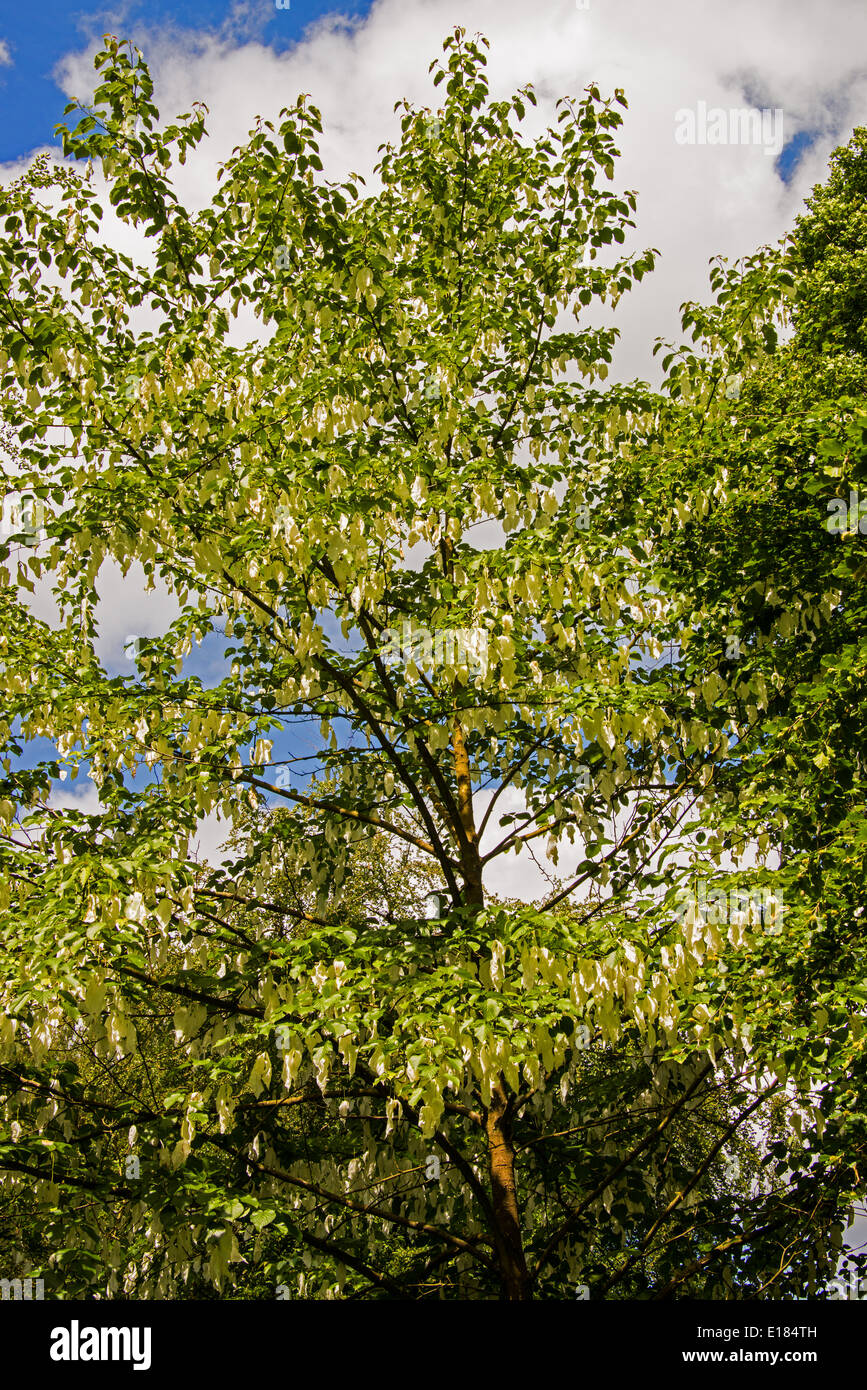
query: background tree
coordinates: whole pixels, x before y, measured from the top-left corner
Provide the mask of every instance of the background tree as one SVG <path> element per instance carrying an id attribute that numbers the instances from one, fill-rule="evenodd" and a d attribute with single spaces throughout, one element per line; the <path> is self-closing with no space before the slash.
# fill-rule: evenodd
<path id="1" fill-rule="evenodd" d="M 822 1100 L 801 1161 L 805 1210 L 822 1189 L 850 1202 L 863 1201 L 865 1114 L 863 1047 L 865 944 L 862 922 L 865 863 L 864 699 L 867 629 L 864 593 L 867 559 L 859 491 L 867 461 L 863 295 L 867 170 L 864 129 L 833 155 L 828 183 L 816 188 L 786 245 L 730 268 L 720 261 L 711 275 L 717 291 L 714 307 L 685 306 L 684 321 L 700 347 L 669 356 L 668 405 L 647 446 L 645 484 L 676 509 L 676 522 L 653 538 L 689 623 L 689 644 L 680 661 L 683 680 L 696 692 L 709 680 L 719 685 L 719 718 L 731 735 L 731 761 L 713 774 L 717 795 L 706 814 L 735 855 L 756 843 L 782 865 L 775 879 L 787 905 L 785 931 L 761 962 L 752 1015 L 768 1041 L 787 1032 L 782 1062 L 801 1088 Z M 779 1174 L 789 1176 L 793 1158 L 779 1140 L 772 1155 Z M 656 467 L 660 451 L 673 462 L 669 476 Z M 781 312 L 776 327 L 768 311 L 774 301 Z"/>

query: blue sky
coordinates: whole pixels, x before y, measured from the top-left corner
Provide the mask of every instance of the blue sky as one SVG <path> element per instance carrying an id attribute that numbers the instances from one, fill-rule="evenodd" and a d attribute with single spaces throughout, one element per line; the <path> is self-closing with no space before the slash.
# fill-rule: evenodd
<path id="1" fill-rule="evenodd" d="M 135 40 L 147 31 L 186 31 L 181 41 L 191 42 L 195 35 L 215 34 L 235 44 L 256 40 L 281 53 L 296 44 L 310 25 L 335 9 L 346 16 L 364 16 L 373 0 L 344 0 L 337 6 L 326 0 L 289 0 L 290 10 L 276 10 L 275 0 L 253 0 L 243 5 L 222 0 L 133 0 L 126 4 L 97 7 L 69 5 L 59 0 L 40 0 L 39 4 L 6 5 L 0 9 L 0 36 L 9 59 L 0 66 L 0 162 L 12 162 L 53 141 L 53 126 L 61 120 L 66 98 L 56 79 L 56 67 L 66 54 L 80 50 L 90 41 L 108 32 Z"/>

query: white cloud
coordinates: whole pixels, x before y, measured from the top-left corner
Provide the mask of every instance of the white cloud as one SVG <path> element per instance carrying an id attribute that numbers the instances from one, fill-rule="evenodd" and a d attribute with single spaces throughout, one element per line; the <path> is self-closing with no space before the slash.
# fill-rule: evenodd
<path id="1" fill-rule="evenodd" d="M 125 673 L 131 671 L 131 659 L 124 650 L 124 643 L 129 636 L 150 637 L 162 636 L 181 611 L 174 596 L 170 594 L 163 583 L 156 576 L 153 590 L 146 591 L 143 571 L 138 563 L 134 564 L 126 576 L 122 576 L 119 565 L 108 560 L 101 566 L 97 582 L 99 597 L 96 613 L 99 632 L 94 644 L 96 655 L 107 667 L 118 669 Z"/>
<path id="2" fill-rule="evenodd" d="M 190 856 L 200 862 L 206 862 L 215 867 L 229 863 L 238 854 L 225 847 L 225 843 L 232 832 L 233 826 L 214 811 L 198 820 L 195 834 L 190 838 Z"/>
<path id="3" fill-rule="evenodd" d="M 89 815 L 101 814 L 104 810 L 96 785 L 84 774 L 80 774 L 76 781 L 59 787 L 54 786 L 48 803 L 57 810 L 73 810 Z"/>
<path id="4" fill-rule="evenodd" d="M 13 66 L 13 60 L 11 56 L 9 44 L 6 40 L 0 39 L 0 67 L 9 67 Z"/>
<path id="5" fill-rule="evenodd" d="M 486 891 L 501 897 L 518 899 L 528 903 L 539 903 L 552 895 L 556 887 L 553 876 L 557 873 L 564 875 L 564 857 L 568 864 L 572 857 L 571 849 L 564 840 L 564 847 L 571 851 L 561 857 L 561 862 L 556 870 L 544 853 L 542 836 L 532 846 L 522 846 L 519 852 L 511 852 L 497 856 L 485 870 L 484 879 Z M 491 852 L 500 841 L 515 828 L 514 824 L 502 827 L 498 823 L 502 816 L 519 814 L 526 810 L 526 800 L 521 792 L 510 787 L 501 793 L 495 808 L 480 840 L 480 850 L 483 856 Z M 475 794 L 474 807 L 477 824 L 481 823 L 493 797 L 491 790 Z"/>
<path id="6" fill-rule="evenodd" d="M 741 255 L 777 238 L 789 228 L 805 194 L 825 175 L 828 153 L 867 117 L 867 77 L 858 57 L 867 41 L 867 13 L 857 0 L 840 0 L 817 45 L 814 17 L 782 0 L 755 7 L 750 0 L 730 0 L 723 13 L 712 0 L 669 0 L 663 11 L 643 0 L 591 0 L 591 9 L 578 11 L 572 0 L 461 0 L 379 0 L 365 20 L 321 19 L 293 49 L 277 54 L 257 41 L 241 40 L 243 11 L 219 35 L 134 31 L 156 78 L 158 102 L 167 119 L 202 98 L 210 107 L 208 150 L 180 171 L 183 194 L 194 205 L 207 200 L 217 163 L 243 140 L 257 113 L 271 120 L 301 92 L 309 92 L 324 115 L 322 154 L 329 177 L 371 172 L 378 145 L 399 133 L 393 104 L 404 96 L 417 105 L 439 105 L 441 89 L 433 89 L 427 67 L 455 22 L 488 36 L 491 94 L 499 98 L 528 82 L 535 83 L 541 106 L 532 117 L 537 128 L 551 120 L 555 99 L 597 81 L 604 95 L 623 85 L 630 105 L 617 139 L 623 154 L 615 169 L 615 185 L 636 188 L 640 199 L 632 249 L 656 244 L 662 255 L 656 271 L 623 300 L 614 319 L 622 331 L 618 376 L 653 375 L 652 339 L 679 332 L 678 304 L 707 295 L 707 261 L 714 254 Z M 760 146 L 682 146 L 674 140 L 676 110 L 699 102 L 725 107 L 782 107 L 786 140 L 801 131 L 816 131 L 818 139 L 786 186 Z M 66 91 L 83 95 L 93 90 L 92 48 L 66 57 L 59 69 Z"/>

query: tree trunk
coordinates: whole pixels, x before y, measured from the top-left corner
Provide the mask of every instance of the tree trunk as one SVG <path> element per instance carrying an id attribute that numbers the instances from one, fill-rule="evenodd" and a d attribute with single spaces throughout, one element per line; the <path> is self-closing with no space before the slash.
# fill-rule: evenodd
<path id="1" fill-rule="evenodd" d="M 478 908 L 484 907 L 484 897 L 482 881 L 482 869 L 478 847 L 478 841 L 474 818 L 470 765 L 462 725 L 456 718 L 453 726 L 452 741 L 457 791 L 457 806 L 465 841 L 460 845 L 462 875 L 464 879 L 466 904 Z"/>
<path id="2" fill-rule="evenodd" d="M 517 1196 L 514 1149 L 512 1141 L 509 1099 L 505 1078 L 501 1075 L 494 1089 L 485 1117 L 485 1123 L 494 1225 L 492 1233 L 496 1246 L 502 1281 L 502 1297 L 507 1301 L 524 1301 L 530 1298 L 529 1278 L 524 1255 Z M 477 909 L 484 907 L 482 868 L 473 808 L 471 769 L 463 729 L 459 719 L 454 720 L 452 740 L 457 791 L 457 806 L 464 838 L 461 848 L 461 861 L 466 903 Z"/>
<path id="3" fill-rule="evenodd" d="M 529 1278 L 524 1255 L 517 1195 L 514 1151 L 508 1107 L 508 1096 L 505 1081 L 502 1074 L 494 1090 L 486 1116 L 486 1126 L 492 1199 L 495 1222 L 494 1235 L 502 1278 L 503 1298 L 507 1301 L 525 1301 L 530 1299 Z"/>

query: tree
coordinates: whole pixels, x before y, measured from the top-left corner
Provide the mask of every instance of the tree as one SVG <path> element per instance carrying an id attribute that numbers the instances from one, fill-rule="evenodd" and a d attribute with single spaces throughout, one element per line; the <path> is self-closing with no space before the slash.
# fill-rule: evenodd
<path id="1" fill-rule="evenodd" d="M 39 501 L 44 550 L 12 536 L 0 647 L 12 716 L 4 729 L 3 868 L 5 1186 L 49 1209 L 57 1293 L 104 1287 L 141 1296 L 182 1296 L 198 1279 L 223 1292 L 243 1257 L 265 1280 L 310 1297 L 505 1297 L 786 1295 L 835 1268 L 830 1241 L 852 1183 L 833 1186 L 803 1214 L 785 1182 L 731 1166 L 760 1141 L 774 1141 L 793 1172 L 803 1154 L 797 1117 L 823 1111 L 780 992 L 759 1028 L 756 971 L 788 950 L 746 900 L 720 923 L 689 900 L 694 843 L 718 865 L 730 838 L 731 712 L 717 657 L 658 664 L 664 641 L 686 642 L 717 609 L 668 542 L 680 458 L 661 469 L 660 438 L 688 452 L 695 418 L 679 408 L 677 371 L 662 398 L 641 384 L 602 389 L 616 334 L 579 322 L 594 301 L 615 303 L 655 258 L 618 255 L 636 198 L 610 191 L 619 114 L 595 87 L 559 103 L 556 128 L 522 139 L 530 88 L 501 103 L 488 99 L 483 46 L 456 30 L 432 79 L 446 94 L 437 113 L 402 106 L 400 147 L 384 147 L 375 195 L 319 177 L 320 114 L 306 98 L 255 130 L 224 168 L 212 203 L 197 215 L 181 207 L 168 175 L 205 136 L 202 109 L 161 130 L 144 59 L 112 38 L 96 59 L 104 79 L 63 149 L 89 169 L 40 164 L 2 194 L 9 240 L 0 259 L 3 413 L 21 448 L 14 486 Z M 181 609 L 166 633 L 137 640 L 135 674 L 111 678 L 94 656 L 97 575 L 107 558 L 164 583 Z M 445 902 L 437 927 L 351 889 L 379 851 L 424 858 Z M 500 903 L 487 889 L 498 858 L 542 838 L 553 863 L 577 845 L 580 862 L 543 904 Z M 91 167 L 99 159 L 118 215 L 154 241 L 150 265 L 136 264 L 103 242 Z M 245 837 L 243 854 L 206 873 L 187 856 L 197 818 L 216 809 Z M 779 308 L 776 280 L 760 258 L 754 337 L 722 320 L 729 350 L 750 361 Z M 88 769 L 104 809 L 91 816 L 50 806 L 52 781 Z M 184 665 L 195 646 L 222 634 L 230 640 L 224 677 L 210 685 Z M 49 574 L 62 619 L 53 630 L 33 617 L 22 594 Z M 141 1160 L 137 1179 L 118 1177 L 116 1136 L 126 1131 Z M 736 891 L 762 892 L 777 882 L 771 868 L 736 871 Z M 113 1075 L 110 1086 L 70 1053 L 69 1029 Z M 83 1212 L 78 1194 L 123 1220 L 123 1239 Z M 246 346 L 231 339 L 242 306 L 255 328 Z M 494 521 L 503 539 L 480 547 L 473 528 Z M 22 748 L 46 737 L 53 746 L 27 767 Z M 170 1004 L 177 1047 L 159 1044 Z M 257 816 L 268 796 L 286 803 L 281 815 Z"/>
<path id="2" fill-rule="evenodd" d="M 649 467 L 646 480 L 678 511 L 678 522 L 661 541 L 667 567 L 696 609 L 685 674 L 718 665 L 732 738 L 730 763 L 715 780 L 719 798 L 709 812 L 734 853 L 753 843 L 776 849 L 781 866 L 776 883 L 788 906 L 780 949 L 764 959 L 755 1016 L 769 1037 L 789 1035 L 782 1054 L 790 1077 L 822 1097 L 821 1114 L 802 1160 L 807 1190 L 834 1189 L 847 1201 L 863 1200 L 864 1135 L 867 1112 L 863 1062 L 864 977 L 863 886 L 865 867 L 864 680 L 867 663 L 864 532 L 858 490 L 867 463 L 863 318 L 866 134 L 861 128 L 833 155 L 829 180 L 816 189 L 783 248 L 763 252 L 736 267 L 716 266 L 717 305 L 711 310 L 688 304 L 683 318 L 701 347 L 668 357 L 670 407 L 652 449 L 677 459 L 670 478 Z M 767 310 L 773 301 L 792 310 L 780 318 L 792 330 L 781 343 Z M 774 1156 L 780 1173 L 790 1172 L 791 1157 L 780 1144 Z"/>

